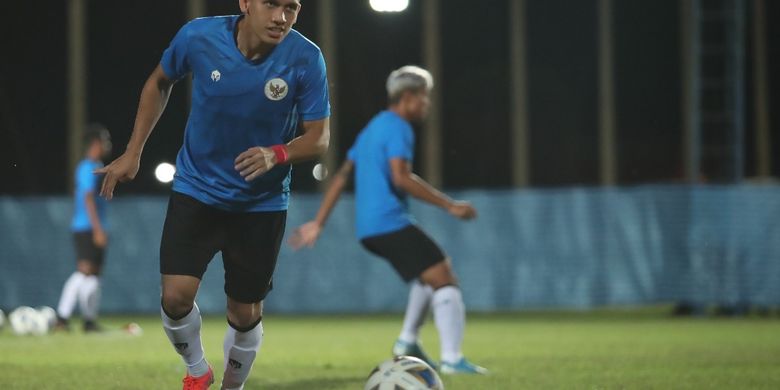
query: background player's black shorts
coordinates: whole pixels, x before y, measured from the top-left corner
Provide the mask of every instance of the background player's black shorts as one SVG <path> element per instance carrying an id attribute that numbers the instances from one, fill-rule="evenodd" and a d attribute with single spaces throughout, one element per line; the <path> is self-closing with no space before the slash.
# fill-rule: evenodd
<path id="1" fill-rule="evenodd" d="M 263 300 L 272 287 L 272 278 L 286 224 L 286 211 L 262 212 L 228 212 L 212 207 L 184 194 L 173 192 L 170 198 L 162 236 L 160 252 L 160 273 L 168 275 L 189 275 L 201 279 L 209 263 L 216 253 L 221 250 L 224 264 L 225 278 L 224 290 L 228 297 L 243 303 L 253 303 Z"/>
<path id="2" fill-rule="evenodd" d="M 90 229 L 90 231 L 73 232 L 74 241 L 74 245 L 76 252 L 77 260 L 80 261 L 84 260 L 99 266 L 103 265 L 105 253 L 105 249 L 94 244 L 93 233 Z"/>
<path id="3" fill-rule="evenodd" d="M 426 269 L 440 262 L 445 260 L 446 256 L 436 243 L 426 234 L 413 224 L 397 231 L 381 235 L 364 238 L 360 241 L 366 249 L 390 262 L 403 279 L 408 282 L 418 277 Z"/>

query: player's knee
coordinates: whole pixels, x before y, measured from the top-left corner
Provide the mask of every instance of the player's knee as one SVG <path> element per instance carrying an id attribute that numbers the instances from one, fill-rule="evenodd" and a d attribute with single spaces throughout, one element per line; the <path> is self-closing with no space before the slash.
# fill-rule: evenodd
<path id="1" fill-rule="evenodd" d="M 194 304 L 194 300 L 177 291 L 168 289 L 169 290 L 164 289 L 162 295 L 161 301 L 163 309 L 168 316 L 172 318 L 180 318 L 187 315 L 192 309 Z"/>
<path id="2" fill-rule="evenodd" d="M 448 286 L 457 286 L 458 284 L 457 278 L 454 273 L 447 258 L 444 261 L 440 262 L 426 270 L 420 277 L 420 280 L 425 284 L 431 286 L 434 290 Z"/>
<path id="3" fill-rule="evenodd" d="M 231 299 L 228 299 L 227 306 L 227 319 L 232 326 L 237 329 L 250 327 L 262 320 L 262 302 L 248 304 L 237 302 Z"/>
<path id="4" fill-rule="evenodd" d="M 77 270 L 81 273 L 88 276 L 96 274 L 95 273 L 94 269 L 93 264 L 92 264 L 88 261 L 84 260 L 82 260 L 77 263 Z"/>
<path id="5" fill-rule="evenodd" d="M 97 276 L 99 276 L 101 270 L 99 266 L 94 265 L 90 265 L 87 269 L 87 272 L 85 272 L 86 275 Z"/>

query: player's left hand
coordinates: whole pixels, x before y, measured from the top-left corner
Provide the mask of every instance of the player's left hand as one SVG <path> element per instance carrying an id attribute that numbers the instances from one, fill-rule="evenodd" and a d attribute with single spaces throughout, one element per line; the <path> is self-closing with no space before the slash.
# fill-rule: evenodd
<path id="1" fill-rule="evenodd" d="M 272 149 L 264 147 L 252 147 L 238 156 L 235 160 L 235 169 L 240 172 L 241 176 L 247 181 L 251 181 L 269 171 L 276 165 L 276 155 Z"/>
<path id="2" fill-rule="evenodd" d="M 105 174 L 101 188 L 100 195 L 110 201 L 113 197 L 113 193 L 117 183 L 122 183 L 135 179 L 140 166 L 140 153 L 138 154 L 125 152 L 118 158 L 105 167 L 95 170 L 93 174 Z"/>

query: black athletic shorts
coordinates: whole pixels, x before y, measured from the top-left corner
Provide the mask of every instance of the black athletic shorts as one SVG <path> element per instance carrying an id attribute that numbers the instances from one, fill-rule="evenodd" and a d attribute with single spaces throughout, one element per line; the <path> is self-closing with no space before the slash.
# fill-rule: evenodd
<path id="1" fill-rule="evenodd" d="M 90 229 L 90 231 L 73 232 L 74 244 L 76 252 L 77 261 L 87 261 L 101 267 L 104 261 L 105 248 L 95 245 L 93 238 L 93 233 Z"/>
<path id="2" fill-rule="evenodd" d="M 243 303 L 254 303 L 263 300 L 272 288 L 272 279 L 286 224 L 286 211 L 262 212 L 227 212 L 205 204 L 189 196 L 174 191 L 170 197 L 162 235 L 160 251 L 160 273 L 167 275 L 189 275 L 201 279 L 209 263 L 217 252 L 222 252 L 225 275 L 224 290 L 228 297 Z"/>
<path id="3" fill-rule="evenodd" d="M 432 239 L 416 226 L 411 225 L 397 231 L 381 235 L 368 237 L 361 240 L 362 245 L 371 252 L 387 260 L 401 276 L 407 282 L 419 277 L 421 273 L 430 267 L 446 259 L 446 255 Z"/>

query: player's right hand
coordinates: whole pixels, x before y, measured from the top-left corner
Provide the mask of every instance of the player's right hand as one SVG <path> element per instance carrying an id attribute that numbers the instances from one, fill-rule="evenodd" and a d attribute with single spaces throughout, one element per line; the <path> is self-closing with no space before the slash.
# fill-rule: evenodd
<path id="1" fill-rule="evenodd" d="M 100 229 L 95 229 L 97 230 L 93 230 L 93 242 L 96 246 L 100 248 L 104 248 L 106 247 L 108 242 L 108 238 L 104 230 Z"/>
<path id="2" fill-rule="evenodd" d="M 100 195 L 109 200 L 113 198 L 113 192 L 118 182 L 126 182 L 135 178 L 140 166 L 140 157 L 126 152 L 108 165 L 100 169 L 94 171 L 95 174 L 105 174 L 101 188 Z"/>
<path id="3" fill-rule="evenodd" d="M 316 221 L 310 221 L 296 229 L 293 235 L 288 241 L 288 243 L 295 251 L 305 246 L 305 247 L 312 248 L 316 242 L 321 232 L 322 228 Z"/>
<path id="4" fill-rule="evenodd" d="M 477 214 L 476 210 L 469 202 L 461 201 L 454 201 L 447 209 L 448 213 L 459 219 L 468 220 L 476 218 Z"/>

